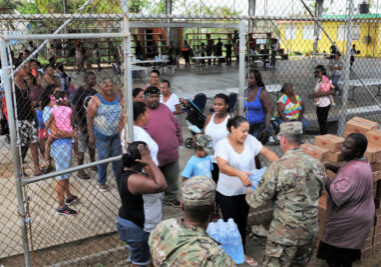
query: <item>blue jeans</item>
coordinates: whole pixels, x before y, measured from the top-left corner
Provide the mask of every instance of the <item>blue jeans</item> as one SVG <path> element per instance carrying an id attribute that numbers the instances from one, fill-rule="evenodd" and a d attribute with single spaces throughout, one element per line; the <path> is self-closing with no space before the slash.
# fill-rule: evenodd
<path id="1" fill-rule="evenodd" d="M 308 128 L 309 124 L 308 120 L 303 117 L 301 121 L 302 122 L 303 132 L 304 134 L 307 128 Z M 283 120 L 279 117 L 277 117 L 277 118 L 279 125 L 285 122 L 284 120 Z M 291 120 L 294 121 L 298 121 L 296 120 Z M 290 119 L 289 121 L 291 121 Z"/>
<path id="2" fill-rule="evenodd" d="M 150 257 L 151 259 L 150 252 L 148 243 L 149 235 L 150 233 L 144 231 L 142 228 L 130 221 L 122 218 L 118 216 L 117 219 L 117 227 L 120 240 L 125 241 L 129 248 L 130 255 L 130 259 L 133 264 L 140 265 L 146 265 L 150 263 Z"/>
<path id="3" fill-rule="evenodd" d="M 95 140 L 98 157 L 98 160 L 101 160 L 116 156 L 121 155 L 121 146 L 120 142 L 119 135 L 112 136 L 108 137 L 103 137 L 95 135 Z M 108 164 L 106 162 L 105 164 L 101 164 L 97 166 L 98 170 L 98 184 L 105 184 L 107 180 L 107 168 Z M 112 167 L 115 178 L 119 175 L 121 168 L 121 161 L 112 161 Z"/>
<path id="4" fill-rule="evenodd" d="M 339 92 L 340 95 L 342 92 L 342 91 L 338 84 L 340 77 L 340 75 L 332 75 L 332 83 L 335 87 L 335 92 Z"/>

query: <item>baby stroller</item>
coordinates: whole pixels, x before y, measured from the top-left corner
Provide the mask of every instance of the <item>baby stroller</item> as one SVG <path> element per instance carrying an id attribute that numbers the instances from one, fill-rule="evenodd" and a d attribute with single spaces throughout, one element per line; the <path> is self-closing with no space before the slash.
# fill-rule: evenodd
<path id="1" fill-rule="evenodd" d="M 184 144 L 186 148 L 191 149 L 193 148 L 194 143 L 193 136 L 197 134 L 202 132 L 202 129 L 204 125 L 206 119 L 202 112 L 199 108 L 194 102 L 190 100 L 186 100 L 185 108 L 184 109 L 187 114 L 186 119 L 187 126 L 190 131 L 192 135 L 192 137 L 185 139 Z"/>

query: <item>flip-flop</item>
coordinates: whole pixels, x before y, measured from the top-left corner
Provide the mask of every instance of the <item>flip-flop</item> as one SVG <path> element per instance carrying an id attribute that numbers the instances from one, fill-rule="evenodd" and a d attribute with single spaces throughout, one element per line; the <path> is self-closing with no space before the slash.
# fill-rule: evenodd
<path id="1" fill-rule="evenodd" d="M 253 266 L 258 266 L 258 262 L 253 258 L 248 256 L 245 256 L 245 261 L 248 265 Z"/>

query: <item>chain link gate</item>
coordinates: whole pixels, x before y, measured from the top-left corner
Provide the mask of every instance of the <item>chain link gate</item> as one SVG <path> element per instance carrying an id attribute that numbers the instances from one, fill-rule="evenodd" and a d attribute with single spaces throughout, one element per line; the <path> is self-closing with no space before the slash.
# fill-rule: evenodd
<path id="1" fill-rule="evenodd" d="M 17 124 L 18 114 L 14 94 L 14 82 L 8 82 L 22 66 L 10 68 L 4 58 L 11 59 L 10 50 L 21 50 L 26 48 L 27 42 L 22 40 L 35 40 L 41 48 L 38 55 L 48 63 L 49 50 L 44 41 L 53 46 L 57 62 L 65 62 L 74 84 L 83 85 L 83 77 L 75 74 L 77 66 L 68 41 L 79 39 L 90 53 L 86 68 L 96 73 L 98 82 L 110 78 L 116 84 L 123 98 L 123 115 L 133 114 L 127 93 L 143 78 L 136 76 L 137 71 L 118 72 L 118 56 L 114 57 L 113 46 L 119 47 L 119 59 L 128 71 L 134 59 L 132 52 L 138 40 L 147 44 L 149 40 L 141 39 L 141 29 L 161 28 L 160 34 L 153 32 L 154 42 L 160 52 L 170 41 L 169 36 L 177 35 L 176 41 L 188 40 L 195 52 L 203 41 L 221 38 L 224 44 L 234 38 L 239 44 L 237 59 L 240 65 L 221 68 L 221 74 L 206 70 L 207 75 L 215 75 L 215 79 L 224 79 L 224 75 L 232 73 L 233 80 L 226 80 L 217 87 L 208 84 L 199 91 L 209 92 L 239 93 L 238 110 L 242 114 L 244 89 L 247 85 L 245 77 L 249 68 L 258 68 L 270 95 L 275 113 L 277 101 L 281 95 L 279 91 L 284 83 L 292 83 L 296 92 L 303 101 L 305 108 L 304 117 L 309 121 L 308 140 L 318 133 L 318 125 L 315 100 L 309 96 L 313 91 L 316 83 L 314 72 L 317 65 L 325 66 L 329 74 L 330 49 L 334 41 L 341 54 L 343 69 L 338 84 L 343 90 L 342 96 L 334 96 L 335 105 L 329 112 L 329 132 L 343 134 L 345 121 L 354 116 L 362 116 L 376 121 L 380 120 L 380 105 L 378 100 L 380 84 L 380 40 L 379 16 L 354 14 L 354 1 L 283 1 L 251 0 L 232 1 L 224 0 L 214 4 L 210 1 L 158 0 L 149 2 L 129 1 L 129 10 L 118 1 L 111 1 L 110 5 L 115 4 L 116 9 L 103 7 L 105 14 L 91 14 L 102 1 L 82 1 L 84 7 L 76 6 L 77 14 L 0 15 L 0 20 L 5 22 L 0 30 L 7 33 L 1 36 L 2 60 L 2 84 L 5 88 L 6 99 L 14 103 L 15 112 L 8 110 L 11 145 L 3 143 L 0 169 L 2 188 L 0 198 L 4 215 L 0 222 L 2 229 L 0 236 L 0 258 L 8 258 L 25 252 L 25 265 L 47 265 L 66 262 L 76 264 L 89 260 L 89 255 L 126 255 L 126 247 L 121 244 L 116 233 L 115 219 L 120 204 L 111 166 L 106 170 L 111 191 L 105 194 L 97 189 L 97 173 L 90 169 L 98 164 L 120 160 L 120 156 L 91 163 L 86 151 L 85 164 L 33 178 L 34 170 L 32 152 L 27 153 L 24 164 L 17 140 L 22 132 Z M 71 192 L 79 197 L 79 202 L 74 208 L 80 212 L 78 216 L 69 218 L 56 215 L 57 198 L 56 193 L 56 183 L 51 178 L 71 172 Z M 98 73 L 91 54 L 96 43 L 102 50 L 101 62 L 105 67 Z M 279 44 L 275 67 L 271 66 L 271 42 L 278 38 Z M 93 179 L 85 180 L 76 178 L 79 170 L 84 170 Z M 350 51 L 352 44 L 356 44 L 355 59 L 350 69 Z M 347 7 L 338 15 L 329 14 L 339 5 Z M 197 93 L 186 88 L 175 93 L 187 95 Z M 182 76 L 185 71 L 181 69 L 175 74 L 164 74 L 175 80 L 176 75 Z M 276 144 L 269 144 L 269 148 L 281 154 L 280 147 Z M 256 41 L 254 51 L 250 51 L 250 37 Z M 128 135 L 132 136 L 132 120 L 129 120 Z M 77 159 L 72 156 L 72 166 L 77 164 Z M 378 5 L 371 10 L 378 14 Z M 181 89 L 180 82 L 174 84 Z"/>

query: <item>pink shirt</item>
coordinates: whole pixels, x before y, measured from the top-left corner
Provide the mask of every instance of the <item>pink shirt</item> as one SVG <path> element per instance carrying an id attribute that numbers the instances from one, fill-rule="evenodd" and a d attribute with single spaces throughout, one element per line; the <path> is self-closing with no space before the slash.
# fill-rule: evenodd
<path id="1" fill-rule="evenodd" d="M 61 106 L 57 105 L 52 108 L 51 113 L 54 117 L 57 128 L 60 130 L 68 132 L 72 132 L 73 131 L 73 127 L 71 123 L 71 118 L 72 110 L 70 107 L 66 106 Z"/>
<path id="2" fill-rule="evenodd" d="M 147 124 L 144 128 L 152 138 L 157 143 L 159 147 L 158 157 L 159 166 L 177 162 L 179 155 L 178 147 L 183 145 L 183 140 L 182 131 L 177 119 L 165 104 L 160 104 L 158 108 L 154 109 L 148 108 L 149 120 Z"/>
<path id="3" fill-rule="evenodd" d="M 323 75 L 322 78 L 320 86 L 320 91 L 324 92 L 328 92 L 330 91 L 332 86 L 332 82 L 328 77 Z"/>
<path id="4" fill-rule="evenodd" d="M 358 160 L 349 162 L 340 168 L 337 174 L 332 181 L 327 180 L 326 187 L 328 193 L 327 204 L 327 210 L 323 236 L 322 241 L 330 245 L 342 248 L 357 249 L 361 249 L 367 238 L 372 225 L 375 211 L 372 186 L 372 175 L 370 162 Z"/>

